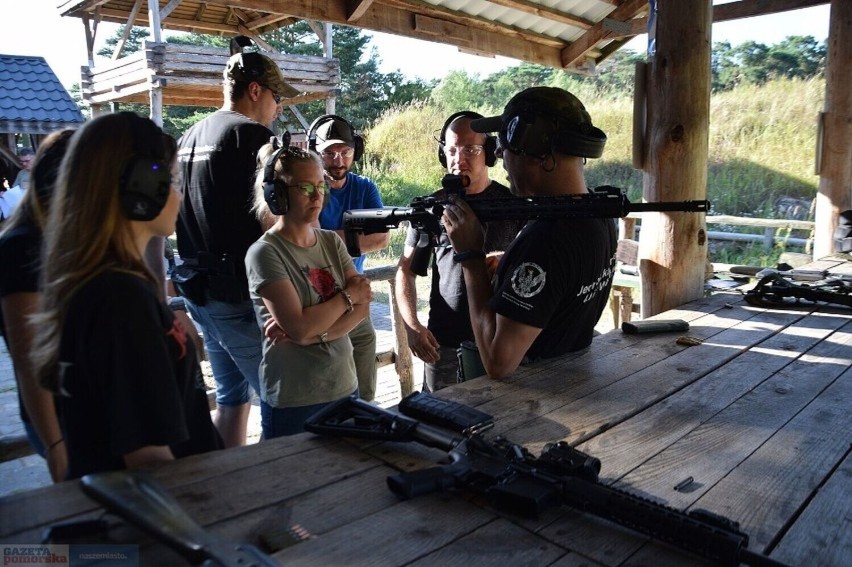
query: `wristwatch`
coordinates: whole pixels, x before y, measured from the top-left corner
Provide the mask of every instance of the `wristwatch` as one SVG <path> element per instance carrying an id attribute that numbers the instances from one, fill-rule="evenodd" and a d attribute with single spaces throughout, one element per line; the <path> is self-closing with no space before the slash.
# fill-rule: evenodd
<path id="1" fill-rule="evenodd" d="M 481 250 L 468 250 L 466 251 L 454 253 L 453 258 L 454 263 L 462 263 L 468 260 L 476 258 L 485 258 L 486 256 L 485 252 Z"/>

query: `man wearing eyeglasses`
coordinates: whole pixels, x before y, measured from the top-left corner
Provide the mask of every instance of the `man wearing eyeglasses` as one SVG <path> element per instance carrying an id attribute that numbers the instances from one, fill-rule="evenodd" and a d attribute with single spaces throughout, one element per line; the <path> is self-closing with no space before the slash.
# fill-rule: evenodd
<path id="1" fill-rule="evenodd" d="M 250 298 L 244 260 L 247 250 L 263 234 L 263 228 L 251 212 L 258 149 L 270 141 L 272 121 L 281 113 L 282 98 L 295 97 L 299 93 L 286 83 L 281 71 L 272 59 L 260 53 L 246 52 L 230 56 L 223 74 L 224 106 L 191 127 L 179 140 L 178 158 L 184 192 L 177 227 L 178 250 L 183 263 L 172 272 L 172 281 L 184 297 L 189 314 L 202 329 L 206 348 L 217 387 L 214 422 L 227 447 L 245 444 L 252 389 L 258 393 L 262 340 Z"/>
<path id="2" fill-rule="evenodd" d="M 554 357 L 584 348 L 590 344 L 596 324 L 608 300 L 615 262 L 616 236 L 614 220 L 601 218 L 572 218 L 529 221 L 501 259 L 493 284 L 484 258 L 473 252 L 481 249 L 482 231 L 480 223 L 470 206 L 460 199 L 446 207 L 442 218 L 457 259 L 463 267 L 471 320 L 478 350 L 487 374 L 494 378 L 504 377 L 514 371 L 522 361 Z M 607 136 L 594 126 L 583 104 L 566 90 L 550 87 L 533 87 L 516 94 L 507 104 L 502 115 L 471 121 L 471 128 L 478 132 L 498 132 L 498 157 L 502 158 L 513 194 L 524 197 L 582 194 L 588 192 L 584 178 L 585 159 L 601 157 Z"/>
<path id="3" fill-rule="evenodd" d="M 351 171 L 356 155 L 359 135 L 348 122 L 330 114 L 326 120 L 320 122 L 315 131 L 315 149 L 320 154 L 330 189 L 328 200 L 319 217 L 321 228 L 336 231 L 343 238 L 343 213 L 348 210 L 382 208 L 383 204 L 378 188 L 372 180 Z M 375 330 L 369 316 L 348 334 L 353 346 L 360 397 L 367 401 L 374 401 L 377 377 Z M 366 253 L 381 250 L 389 245 L 389 233 L 378 233 L 369 235 L 359 235 L 359 244 L 362 255 L 353 259 L 356 270 L 362 274 Z M 363 148 L 363 137 L 359 146 Z"/>
<path id="4" fill-rule="evenodd" d="M 463 378 L 459 368 L 457 350 L 461 344 L 474 338 L 468 311 L 467 297 L 461 264 L 454 261 L 454 254 L 446 233 L 442 232 L 431 263 L 432 273 L 427 326 L 423 326 L 417 317 L 415 273 L 412 268 L 415 255 L 428 249 L 416 247 L 423 236 L 422 231 L 412 227 L 408 232 L 403 253 L 399 260 L 396 278 L 398 308 L 404 320 L 410 348 L 413 354 L 424 361 L 424 390 L 435 391 L 456 383 Z M 512 197 L 509 189 L 489 177 L 488 163 L 494 164 L 494 139 L 471 130 L 470 123 L 473 118 L 482 116 L 472 112 L 461 112 L 450 117 L 438 141 L 438 157 L 449 173 L 468 177 L 470 182 L 465 191 L 467 199 Z M 488 254 L 503 251 L 508 247 L 523 224 L 515 221 L 494 221 L 483 224 L 484 236 L 480 250 L 483 258 Z"/>

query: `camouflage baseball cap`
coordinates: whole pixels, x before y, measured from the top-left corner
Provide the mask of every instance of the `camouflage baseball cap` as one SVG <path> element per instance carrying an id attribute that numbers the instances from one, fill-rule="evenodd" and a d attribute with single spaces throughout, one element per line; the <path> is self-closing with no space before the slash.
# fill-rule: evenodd
<path id="1" fill-rule="evenodd" d="M 228 61 L 223 74 L 225 80 L 240 83 L 256 82 L 284 98 L 292 98 L 301 93 L 286 82 L 280 69 L 271 58 L 260 53 L 254 52 L 233 54 Z"/>
<path id="2" fill-rule="evenodd" d="M 522 122 L 519 117 L 539 116 L 545 118 L 549 124 L 555 124 L 555 130 L 549 138 L 543 135 L 537 140 L 531 139 L 530 135 L 546 133 L 528 127 L 526 132 L 521 133 L 525 143 L 536 149 L 525 153 L 545 153 L 552 145 L 565 153 L 587 157 L 600 157 L 607 136 L 593 125 L 591 118 L 581 101 L 575 96 L 564 89 L 552 87 L 531 87 L 515 95 L 506 105 L 501 115 L 472 120 L 470 124 L 472 130 L 482 133 L 500 132 L 501 142 L 511 141 L 514 129 Z"/>

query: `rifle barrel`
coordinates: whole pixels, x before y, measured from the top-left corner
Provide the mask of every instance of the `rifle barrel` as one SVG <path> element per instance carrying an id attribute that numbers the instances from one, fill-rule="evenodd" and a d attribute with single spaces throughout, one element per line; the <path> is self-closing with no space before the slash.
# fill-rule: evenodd
<path id="1" fill-rule="evenodd" d="M 628 203 L 627 208 L 627 213 L 640 212 L 701 212 L 708 213 L 710 206 L 709 200 L 688 200 L 687 201 Z"/>

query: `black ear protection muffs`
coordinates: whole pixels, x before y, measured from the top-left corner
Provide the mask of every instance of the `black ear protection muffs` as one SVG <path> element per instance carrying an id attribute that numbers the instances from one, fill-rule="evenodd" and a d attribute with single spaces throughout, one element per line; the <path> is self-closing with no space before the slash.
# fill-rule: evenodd
<path id="1" fill-rule="evenodd" d="M 263 188 L 265 200 L 272 214 L 277 215 L 285 215 L 289 207 L 289 203 L 287 189 L 283 181 L 276 179 L 275 174 L 275 166 L 281 155 L 284 152 L 289 148 L 290 140 L 290 136 L 289 132 L 285 132 L 283 138 L 272 137 L 270 142 L 276 150 L 267 161 L 264 167 L 263 174 Z"/>
<path id="2" fill-rule="evenodd" d="M 554 151 L 570 155 L 588 158 L 599 158 L 602 154 L 607 138 L 604 132 L 590 124 L 587 132 L 560 126 L 560 117 L 530 109 L 518 110 L 509 120 L 504 119 L 504 125 L 499 134 L 501 143 L 504 147 L 515 153 L 539 157 L 547 155 Z"/>
<path id="3" fill-rule="evenodd" d="M 246 36 L 236 36 L 230 40 L 229 49 L 231 55 L 240 54 L 237 64 L 245 77 L 249 82 L 257 82 L 265 76 L 265 66 L 262 56 L 256 52 L 243 52 L 244 47 L 251 47 L 254 45 L 251 39 Z"/>
<path id="4" fill-rule="evenodd" d="M 153 123 L 130 112 L 122 112 L 127 118 L 134 136 L 134 156 L 125 166 L 119 184 L 119 195 L 122 212 L 129 220 L 150 221 L 157 217 L 167 202 L 171 188 L 172 177 L 169 164 L 165 159 L 164 133 Z"/>
<path id="5" fill-rule="evenodd" d="M 440 164 L 446 169 L 447 167 L 447 159 L 444 150 L 446 132 L 451 123 L 456 119 L 460 117 L 467 117 L 473 119 L 478 119 L 484 116 L 472 111 L 462 111 L 453 114 L 447 118 L 440 132 L 437 153 Z M 497 138 L 492 135 L 486 135 L 484 147 L 486 166 L 490 167 L 495 165 L 497 160 L 496 155 Z"/>
<path id="6" fill-rule="evenodd" d="M 307 133 L 308 149 L 317 153 L 317 131 L 320 126 L 325 123 L 333 120 L 337 120 L 342 122 L 349 128 L 354 145 L 354 154 L 353 161 L 359 161 L 364 154 L 365 140 L 357 130 L 353 127 L 351 123 L 339 116 L 331 114 L 327 114 L 316 118 L 310 126 Z"/>

